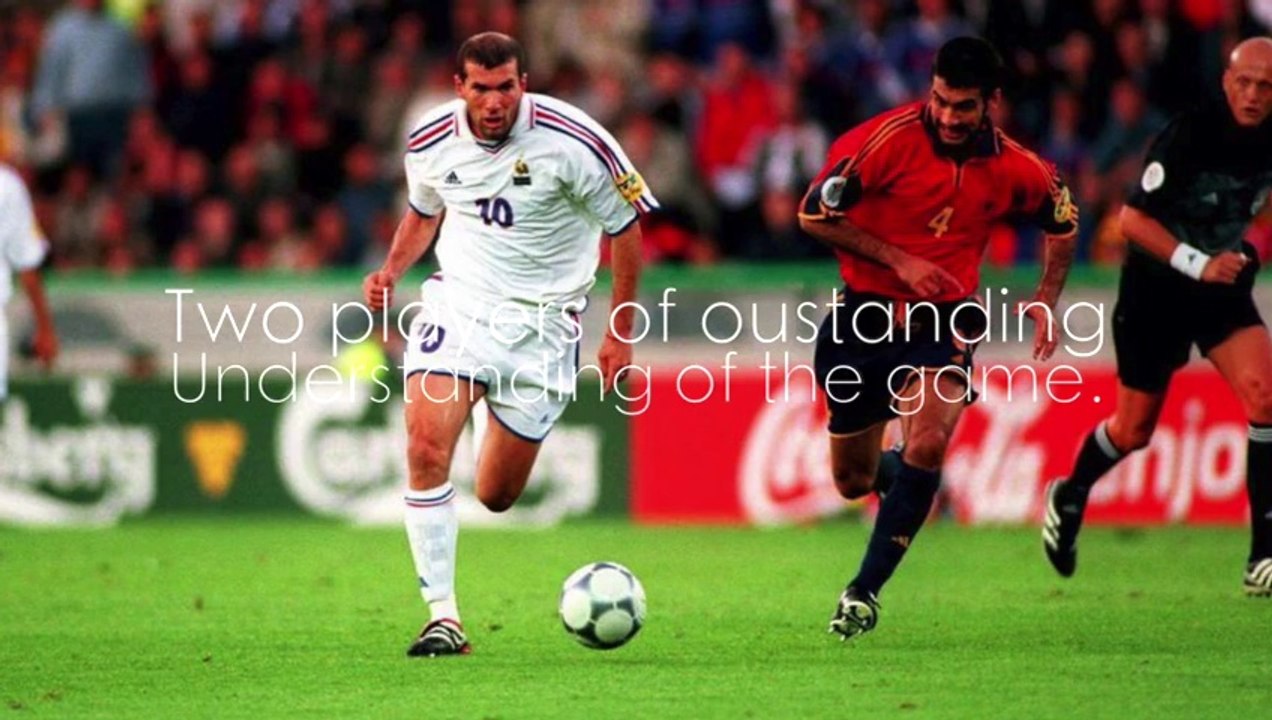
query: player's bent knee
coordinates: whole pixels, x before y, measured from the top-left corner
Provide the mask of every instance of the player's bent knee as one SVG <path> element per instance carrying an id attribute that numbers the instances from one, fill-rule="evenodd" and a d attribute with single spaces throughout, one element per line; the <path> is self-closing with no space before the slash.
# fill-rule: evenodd
<path id="1" fill-rule="evenodd" d="M 846 499 L 853 500 L 863 497 L 873 489 L 874 475 L 852 470 L 835 470 L 834 475 L 834 480 L 837 491 Z"/>
<path id="2" fill-rule="evenodd" d="M 478 488 L 477 492 L 477 496 L 480 502 L 490 511 L 496 513 L 501 513 L 510 509 L 515 503 L 517 499 L 517 495 L 501 489 L 492 489 Z"/>

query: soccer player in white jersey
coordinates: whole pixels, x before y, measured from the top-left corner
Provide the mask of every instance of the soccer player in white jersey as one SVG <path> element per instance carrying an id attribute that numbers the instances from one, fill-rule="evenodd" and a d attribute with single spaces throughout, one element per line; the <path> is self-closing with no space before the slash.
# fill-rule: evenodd
<path id="1" fill-rule="evenodd" d="M 4 308 L 12 292 L 12 275 L 15 271 L 30 303 L 35 321 L 35 333 L 32 344 L 33 353 L 47 367 L 51 365 L 58 351 L 58 343 L 38 268 L 47 254 L 47 246 L 34 217 L 31 200 L 21 178 L 11 167 L 0 163 L 0 404 L 7 396 L 8 332 Z"/>
<path id="2" fill-rule="evenodd" d="M 408 651 L 411 656 L 465 655 L 471 648 L 460 621 L 454 590 L 457 524 L 449 473 L 454 447 L 477 399 L 485 399 L 489 419 L 476 466 L 476 497 L 494 513 L 508 509 L 523 491 L 540 445 L 570 399 L 579 369 L 577 314 L 584 309 L 597 267 L 602 233 L 612 242 L 612 312 L 595 367 L 607 392 L 630 363 L 633 307 L 640 263 L 639 213 L 657 208 L 656 201 L 611 135 L 581 111 L 556 99 L 526 92 L 525 55 L 517 40 L 495 32 L 470 37 L 458 51 L 455 85 L 459 98 L 426 113 L 410 136 L 405 160 L 410 206 L 399 224 L 384 266 L 364 279 L 364 297 L 374 311 L 392 302 L 393 286 L 436 240 L 440 271 L 422 285 L 422 307 L 412 323 L 405 360 L 409 487 L 405 500 L 405 526 L 421 589 L 432 616 Z"/>

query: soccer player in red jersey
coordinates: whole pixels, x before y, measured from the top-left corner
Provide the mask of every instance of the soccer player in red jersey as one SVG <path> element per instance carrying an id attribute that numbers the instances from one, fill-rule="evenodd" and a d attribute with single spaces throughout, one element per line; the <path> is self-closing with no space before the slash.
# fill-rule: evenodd
<path id="1" fill-rule="evenodd" d="M 847 639 L 876 627 L 879 595 L 928 515 L 938 489 L 946 446 L 968 397 L 973 340 L 984 334 L 984 313 L 955 311 L 975 299 L 981 261 L 993 223 L 1022 218 L 1036 223 L 1046 235 L 1044 273 L 1026 313 L 1035 323 L 1033 358 L 1046 361 L 1056 348 L 1054 310 L 1073 257 L 1078 217 L 1069 192 L 1050 165 L 990 124 L 989 109 L 1001 99 L 1002 61 L 990 44 L 965 36 L 945 43 L 935 58 L 929 99 L 888 111 L 847 132 L 832 145 L 826 167 L 810 187 L 799 212 L 802 229 L 834 248 L 845 287 L 820 329 L 813 362 L 828 403 L 832 470 L 839 493 L 852 500 L 876 489 L 883 498 L 860 571 L 844 590 L 829 629 Z M 886 422 L 901 416 L 903 443 L 887 453 L 880 452 Z"/>

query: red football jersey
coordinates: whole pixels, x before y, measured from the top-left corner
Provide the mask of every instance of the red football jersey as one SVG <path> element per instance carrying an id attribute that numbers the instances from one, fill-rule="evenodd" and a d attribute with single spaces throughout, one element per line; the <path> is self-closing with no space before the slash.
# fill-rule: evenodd
<path id="1" fill-rule="evenodd" d="M 840 216 L 859 229 L 906 252 L 937 264 L 963 284 L 964 294 L 951 290 L 929 300 L 940 301 L 958 300 L 977 291 L 982 258 L 994 223 L 1020 218 L 1032 219 L 1049 235 L 1064 236 L 1077 233 L 1076 209 L 1053 167 L 991 126 L 973 135 L 960 163 L 942 150 L 926 119 L 926 103 L 913 103 L 876 116 L 839 137 L 830 148 L 827 163 L 805 198 L 800 214 L 805 219 L 829 220 Z M 899 299 L 920 299 L 890 268 L 861 255 L 836 248 L 842 279 L 853 290 Z"/>

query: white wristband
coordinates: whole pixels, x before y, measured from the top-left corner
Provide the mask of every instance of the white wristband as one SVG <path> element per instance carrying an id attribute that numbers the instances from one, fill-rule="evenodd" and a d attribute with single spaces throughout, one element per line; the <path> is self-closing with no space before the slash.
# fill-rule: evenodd
<path id="1" fill-rule="evenodd" d="M 1170 260 L 1170 266 L 1183 274 L 1195 280 L 1200 280 L 1204 269 L 1211 256 L 1186 243 L 1180 242 L 1172 254 Z"/>

